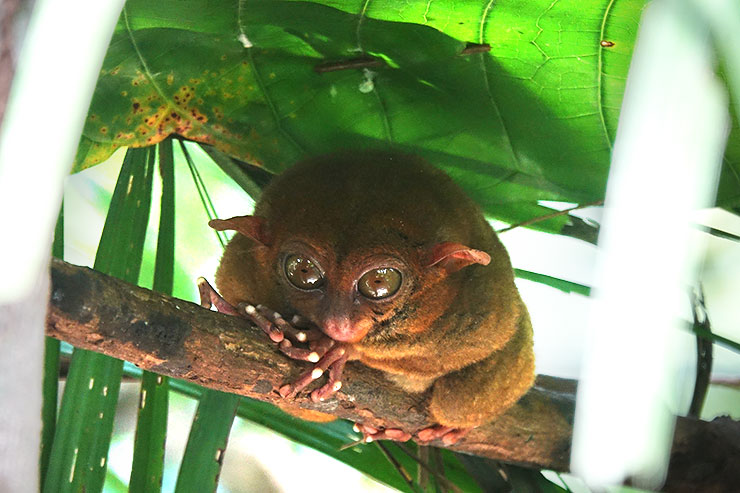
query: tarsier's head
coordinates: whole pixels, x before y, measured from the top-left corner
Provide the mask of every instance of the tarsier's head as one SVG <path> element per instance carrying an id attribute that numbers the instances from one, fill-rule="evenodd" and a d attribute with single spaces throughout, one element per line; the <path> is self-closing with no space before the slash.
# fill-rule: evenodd
<path id="1" fill-rule="evenodd" d="M 490 247 L 490 228 L 481 230 L 482 215 L 446 175 L 418 159 L 397 154 L 367 153 L 334 155 L 308 161 L 295 166 L 275 179 L 266 190 L 252 215 L 211 221 L 211 227 L 234 230 L 254 241 L 254 255 L 261 255 L 270 278 L 295 312 L 309 319 L 336 341 L 358 342 L 368 335 L 378 337 L 395 330 L 416 330 L 420 318 L 434 317 L 434 298 L 445 299 L 456 284 L 444 282 L 456 276 L 461 280 L 459 272 L 474 264 L 488 265 L 490 253 L 474 248 Z M 413 313 L 414 301 L 426 297 L 425 313 Z"/>

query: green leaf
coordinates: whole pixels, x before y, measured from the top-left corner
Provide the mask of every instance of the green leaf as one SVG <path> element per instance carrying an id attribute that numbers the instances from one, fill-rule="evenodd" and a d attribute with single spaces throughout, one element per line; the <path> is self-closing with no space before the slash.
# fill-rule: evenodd
<path id="1" fill-rule="evenodd" d="M 191 429 L 187 445 L 180 468 L 175 491 L 178 493 L 215 491 L 216 489 L 229 434 L 240 398 L 239 396 L 208 389 L 204 389 L 199 404 Z"/>
<path id="2" fill-rule="evenodd" d="M 123 366 L 123 362 L 104 355 L 76 349 L 73 354 L 61 406 L 44 488 L 44 492 L 87 491 L 101 491 L 105 479 L 107 456 Z M 132 283 L 138 280 L 151 196 L 154 158 L 149 150 L 129 150 L 123 163 L 111 202 L 96 256 L 94 268 Z"/>
<path id="3" fill-rule="evenodd" d="M 134 452 L 129 487 L 131 491 L 144 492 L 156 492 L 161 491 L 161 484 L 163 475 L 165 443 L 167 430 L 169 383 L 169 378 L 149 372 L 143 372 L 141 386 L 140 401 L 134 445 Z"/>
<path id="4" fill-rule="evenodd" d="M 161 491 L 164 463 L 164 454 L 167 429 L 169 385 L 169 378 L 144 371 L 142 378 L 139 408 L 134 446 L 134 452 L 129 487 L 132 491 L 143 492 L 156 492 Z M 159 167 L 162 184 L 162 191 L 153 290 L 172 295 L 173 286 L 175 223 L 175 193 L 174 168 L 171 138 L 159 143 Z"/>
<path id="5" fill-rule="evenodd" d="M 577 293 L 586 296 L 590 296 L 591 288 L 587 286 L 546 275 L 521 269 L 514 269 L 515 277 L 547 285 L 566 293 Z"/>
<path id="6" fill-rule="evenodd" d="M 44 492 L 91 491 L 101 491 L 105 477 L 106 462 L 115 409 L 120 385 L 122 362 L 100 354 L 75 349 L 71 362 L 60 410 L 58 424 L 54 439 L 48 471 L 44 485 Z"/>
<path id="7" fill-rule="evenodd" d="M 174 266 L 175 224 L 175 181 L 172 142 L 170 138 L 158 145 L 159 155 L 159 166 L 162 185 L 162 191 L 160 211 L 160 216 L 153 288 L 156 291 L 167 294 L 171 294 L 173 289 Z"/>
<path id="8" fill-rule="evenodd" d="M 491 216 L 513 224 L 552 212 L 536 204 L 544 199 L 586 203 L 602 198 L 624 85 L 644 0 L 563 2 L 503 0 L 494 4 L 485 0 L 466 2 L 412 0 L 402 3 L 380 1 L 365 4 L 343 0 L 320 2 L 299 1 L 223 2 L 216 6 L 203 0 L 189 2 L 128 0 L 105 58 L 74 169 L 94 165 L 120 145 L 148 146 L 173 133 L 215 146 L 230 155 L 278 173 L 302 157 L 346 148 L 391 146 L 423 156 L 447 171 Z M 374 66 L 317 73 L 317 67 L 360 57 L 371 58 Z M 538 229 L 559 233 L 568 218 L 558 217 L 535 224 Z M 468 43 L 489 44 L 490 51 L 467 53 Z"/>

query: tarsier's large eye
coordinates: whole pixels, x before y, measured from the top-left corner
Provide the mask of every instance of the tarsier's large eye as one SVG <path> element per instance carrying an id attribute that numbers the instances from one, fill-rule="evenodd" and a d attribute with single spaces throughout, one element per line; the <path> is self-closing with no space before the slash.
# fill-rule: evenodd
<path id="1" fill-rule="evenodd" d="M 396 293 L 400 287 L 402 278 L 400 271 L 389 267 L 370 270 L 364 274 L 359 280 L 358 287 L 359 292 L 364 296 L 370 299 L 380 299 L 388 297 Z"/>
<path id="2" fill-rule="evenodd" d="M 322 272 L 310 258 L 298 255 L 289 255 L 285 261 L 285 273 L 289 281 L 296 287 L 300 289 L 307 290 L 316 289 L 323 285 L 324 279 Z"/>

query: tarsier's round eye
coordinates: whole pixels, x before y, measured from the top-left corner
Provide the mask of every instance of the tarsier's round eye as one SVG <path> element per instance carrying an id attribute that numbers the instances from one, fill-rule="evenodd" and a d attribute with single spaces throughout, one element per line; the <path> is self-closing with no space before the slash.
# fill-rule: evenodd
<path id="1" fill-rule="evenodd" d="M 400 287 L 402 278 L 400 271 L 393 268 L 386 267 L 371 270 L 367 272 L 359 279 L 358 288 L 359 292 L 364 296 L 370 299 L 383 299 L 396 293 Z"/>
<path id="2" fill-rule="evenodd" d="M 307 290 L 316 289 L 323 285 L 324 279 L 322 272 L 310 258 L 298 255 L 289 255 L 285 261 L 285 273 L 289 281 L 296 287 L 300 289 Z"/>

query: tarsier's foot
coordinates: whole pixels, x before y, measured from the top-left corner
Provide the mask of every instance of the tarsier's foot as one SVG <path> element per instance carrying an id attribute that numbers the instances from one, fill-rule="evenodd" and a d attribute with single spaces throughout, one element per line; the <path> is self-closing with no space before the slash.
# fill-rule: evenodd
<path id="1" fill-rule="evenodd" d="M 456 443 L 469 432 L 473 428 L 456 428 L 447 426 L 437 425 L 420 430 L 417 434 L 418 441 L 426 443 L 440 438 L 445 445 L 451 445 Z"/>
<path id="2" fill-rule="evenodd" d="M 392 428 L 379 429 L 371 426 L 355 423 L 353 429 L 357 432 L 363 434 L 363 441 L 367 443 L 378 440 L 391 440 L 403 442 L 407 441 L 412 438 L 412 435 L 400 429 Z"/>
<path id="3" fill-rule="evenodd" d="M 197 281 L 201 302 L 201 306 L 209 309 L 214 305 L 219 312 L 226 314 L 240 316 L 252 322 L 265 332 L 273 342 L 279 342 L 283 340 L 284 336 L 278 325 L 268 319 L 258 311 L 256 307 L 247 303 L 241 303 L 236 307 L 227 302 L 210 284 L 205 278 L 200 277 Z"/>

